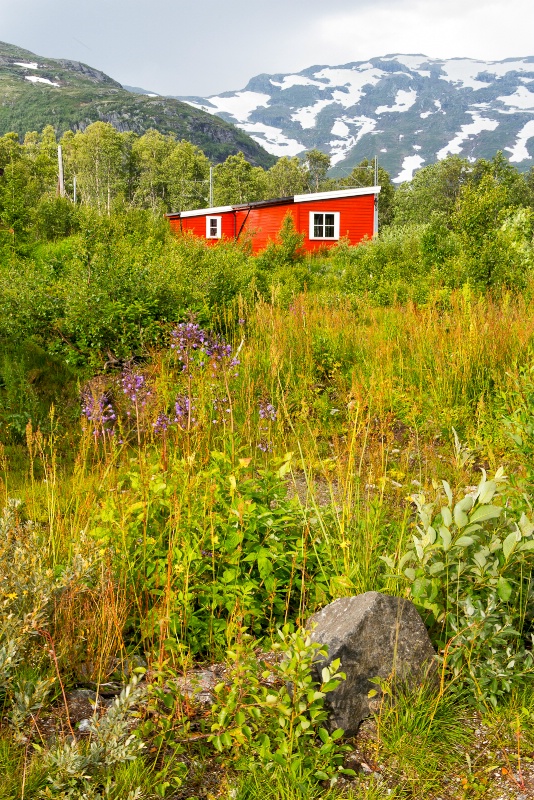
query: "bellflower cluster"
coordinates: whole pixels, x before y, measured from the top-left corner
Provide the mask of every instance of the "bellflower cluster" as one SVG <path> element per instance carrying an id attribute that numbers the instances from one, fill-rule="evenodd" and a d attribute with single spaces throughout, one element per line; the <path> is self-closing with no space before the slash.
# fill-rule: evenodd
<path id="1" fill-rule="evenodd" d="M 263 439 L 258 443 L 257 448 L 259 449 L 263 452 L 265 453 L 273 451 L 272 450 L 272 445 L 268 440 L 264 439 Z"/>
<path id="2" fill-rule="evenodd" d="M 277 418 L 277 411 L 273 404 L 262 400 L 259 404 L 259 413 L 260 419 L 275 422 Z"/>
<path id="3" fill-rule="evenodd" d="M 181 395 L 176 397 L 174 406 L 175 412 L 175 416 L 173 422 L 178 423 L 182 428 L 184 425 L 191 427 L 196 424 L 196 420 L 192 415 L 192 413 L 195 409 L 194 405 L 190 402 L 189 397 Z"/>
<path id="4" fill-rule="evenodd" d="M 232 358 L 232 347 L 220 337 L 205 331 L 195 322 L 180 323 L 171 333 L 171 349 L 175 351 L 182 364 L 182 371 L 186 372 L 194 365 L 202 367 L 209 363 L 214 371 L 219 365 L 228 364 L 232 367 L 238 366 L 240 361 L 236 358 Z"/>
<path id="5" fill-rule="evenodd" d="M 101 393 L 97 395 L 88 387 L 82 393 L 81 399 L 82 403 L 82 414 L 88 421 L 94 425 L 93 435 L 98 436 L 106 433 L 113 434 L 113 424 L 116 419 L 116 414 L 109 398 L 106 393 Z M 111 423 L 110 427 L 106 427 L 107 423 Z"/>
<path id="6" fill-rule="evenodd" d="M 158 434 L 162 434 L 166 432 L 168 428 L 172 423 L 168 415 L 164 413 L 160 413 L 157 418 L 155 423 L 153 425 L 154 433 Z"/>
<path id="7" fill-rule="evenodd" d="M 144 375 L 128 369 L 123 372 L 120 381 L 123 393 L 134 407 L 145 407 L 148 398 L 151 394 L 147 387 L 146 378 Z M 127 410 L 127 416 L 130 416 L 130 412 Z"/>

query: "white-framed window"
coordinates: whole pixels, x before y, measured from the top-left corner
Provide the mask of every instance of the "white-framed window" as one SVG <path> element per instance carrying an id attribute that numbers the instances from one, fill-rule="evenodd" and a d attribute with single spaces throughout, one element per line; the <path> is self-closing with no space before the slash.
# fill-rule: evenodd
<path id="1" fill-rule="evenodd" d="M 309 238 L 317 240 L 338 240 L 340 235 L 340 212 L 314 212 L 309 213 Z"/>
<path id="2" fill-rule="evenodd" d="M 206 216 L 206 238 L 211 239 L 217 239 L 221 238 L 222 216 Z"/>

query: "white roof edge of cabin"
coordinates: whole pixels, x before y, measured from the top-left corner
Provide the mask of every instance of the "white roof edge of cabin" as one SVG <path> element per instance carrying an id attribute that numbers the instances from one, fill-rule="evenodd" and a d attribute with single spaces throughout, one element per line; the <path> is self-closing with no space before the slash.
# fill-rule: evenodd
<path id="1" fill-rule="evenodd" d="M 198 216 L 207 216 L 216 215 L 222 213 L 229 212 L 233 211 L 233 206 L 223 206 L 219 207 L 216 207 L 205 209 L 192 210 L 179 212 L 180 218 L 184 218 Z"/>
<path id="2" fill-rule="evenodd" d="M 374 194 L 375 195 L 379 194 L 381 187 L 379 186 L 374 186 L 370 187 L 365 187 L 351 188 L 343 190 L 330 191 L 306 194 L 294 195 L 294 203 L 310 202 L 323 200 L 338 199 L 346 197 L 366 195 Z"/>
<path id="3" fill-rule="evenodd" d="M 280 205 L 296 203 L 301 203 L 369 195 L 378 195 L 381 189 L 380 185 L 379 186 L 362 187 L 331 191 L 294 195 L 293 197 L 281 198 L 278 200 Z M 273 206 L 277 204 L 278 197 L 272 200 L 247 203 L 236 206 L 229 205 L 225 206 L 168 213 L 164 216 L 170 217 L 185 218 L 200 216 L 208 216 L 231 212 L 235 210 L 244 210 L 248 207 L 261 207 L 263 202 L 268 206 Z"/>

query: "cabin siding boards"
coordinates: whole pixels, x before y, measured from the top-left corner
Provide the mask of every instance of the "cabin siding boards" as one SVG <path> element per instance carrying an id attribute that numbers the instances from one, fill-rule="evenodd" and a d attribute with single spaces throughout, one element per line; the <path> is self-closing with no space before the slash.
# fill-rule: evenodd
<path id="1" fill-rule="evenodd" d="M 253 253 L 261 252 L 271 241 L 276 241 L 286 215 L 292 214 L 296 231 L 304 235 L 303 250 L 310 252 L 337 244 L 340 238 L 346 238 L 351 245 L 359 244 L 365 237 L 372 238 L 375 233 L 375 203 L 381 187 L 370 187 L 363 189 L 352 189 L 304 195 L 263 202 L 191 211 L 166 215 L 173 231 L 194 235 L 205 240 L 209 244 L 215 244 L 221 239 L 232 240 L 250 238 Z M 336 235 L 339 224 L 339 238 L 313 238 L 313 226 L 310 216 L 316 213 L 336 216 Z M 208 218 L 220 218 L 220 237 L 208 238 Z"/>

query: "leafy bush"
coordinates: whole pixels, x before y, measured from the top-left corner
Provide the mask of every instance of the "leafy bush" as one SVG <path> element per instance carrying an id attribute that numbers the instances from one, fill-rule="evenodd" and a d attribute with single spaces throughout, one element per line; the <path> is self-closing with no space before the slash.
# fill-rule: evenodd
<path id="1" fill-rule="evenodd" d="M 312 663 L 319 657 L 326 658 L 327 652 L 320 644 L 312 642 L 309 634 L 301 630 L 292 634 L 287 625 L 277 633 L 281 640 L 276 647 L 283 658 L 268 667 L 260 661 L 251 648 L 250 637 L 244 636 L 241 643 L 228 653 L 232 663 L 228 682 L 216 686 L 217 702 L 212 709 L 213 718 L 211 742 L 219 752 L 236 747 L 249 759 L 248 764 L 261 766 L 271 773 L 282 769 L 290 780 L 301 782 L 311 779 L 335 783 L 341 774 L 355 774 L 343 768 L 344 752 L 347 748 L 339 744 L 344 732 L 339 729 L 329 733 L 326 727 L 327 713 L 324 707 L 324 699 L 327 693 L 334 690 L 346 676 L 339 671 L 340 663 L 338 659 L 322 670 L 322 683 L 316 684 L 311 675 Z"/>
<path id="2" fill-rule="evenodd" d="M 470 690 L 472 698 L 481 705 L 489 703 L 496 706 L 499 698 L 525 679 L 534 675 L 533 638 L 525 627 L 527 608 L 533 599 L 532 570 L 534 563 L 534 525 L 526 515 L 507 508 L 505 489 L 507 480 L 500 468 L 491 481 L 484 474 L 477 488 L 468 492 L 455 503 L 448 482 L 442 481 L 444 495 L 438 496 L 438 501 L 445 502 L 435 514 L 435 502 L 428 502 L 423 494 L 413 495 L 418 517 L 417 532 L 413 537 L 413 544 L 397 562 L 389 558 L 384 559 L 390 568 L 397 568 L 409 584 L 409 593 L 426 618 L 443 659 L 443 668 Z"/>
<path id="3" fill-rule="evenodd" d="M 134 463 L 119 481 L 119 491 L 105 500 L 93 528 L 93 535 L 110 546 L 120 541 L 127 554 L 128 578 L 137 598 L 141 629 L 149 645 L 163 630 L 189 647 L 195 653 L 220 652 L 244 623 L 257 635 L 272 631 L 287 620 L 300 617 L 305 608 L 314 607 L 327 593 L 322 564 L 324 543 L 308 526 L 298 503 L 287 499 L 284 477 L 290 467 L 290 457 L 266 468 L 253 469 L 250 458 L 243 458 L 234 463 L 226 454 L 214 452 L 205 468 L 194 467 L 190 461 L 176 459 L 165 473 L 158 463 L 139 465 Z M 163 629 L 159 626 L 163 613 L 167 621 Z M 144 499 L 138 499 L 143 486 Z"/>

